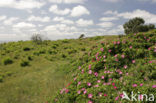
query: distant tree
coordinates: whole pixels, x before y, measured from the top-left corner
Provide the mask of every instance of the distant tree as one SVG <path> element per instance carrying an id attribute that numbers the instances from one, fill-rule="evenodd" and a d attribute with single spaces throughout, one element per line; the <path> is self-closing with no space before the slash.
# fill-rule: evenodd
<path id="1" fill-rule="evenodd" d="M 145 22 L 143 18 L 137 17 L 132 19 L 131 19 L 123 25 L 124 29 L 124 32 L 127 34 L 141 32 L 145 32 L 155 28 L 155 25 L 151 24 L 147 25 L 144 25 Z"/>
<path id="2" fill-rule="evenodd" d="M 32 41 L 37 44 L 41 44 L 43 40 L 42 36 L 39 34 L 34 34 L 31 38 Z"/>
<path id="3" fill-rule="evenodd" d="M 79 38 L 80 39 L 84 38 L 86 36 L 83 34 L 81 34 Z"/>

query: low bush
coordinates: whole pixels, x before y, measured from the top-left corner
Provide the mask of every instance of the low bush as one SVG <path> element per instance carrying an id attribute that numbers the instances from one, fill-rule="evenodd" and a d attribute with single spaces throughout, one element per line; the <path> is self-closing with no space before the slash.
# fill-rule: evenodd
<path id="1" fill-rule="evenodd" d="M 32 50 L 28 47 L 24 47 L 23 50 L 25 51 L 29 51 Z"/>
<path id="2" fill-rule="evenodd" d="M 3 61 L 4 66 L 5 65 L 12 64 L 13 62 L 14 61 L 10 58 L 5 58 Z"/>
<path id="3" fill-rule="evenodd" d="M 29 56 L 27 57 L 29 61 L 32 61 L 33 60 L 33 56 Z"/>
<path id="4" fill-rule="evenodd" d="M 29 61 L 23 60 L 22 60 L 20 64 L 22 68 L 23 67 L 29 66 Z"/>
<path id="5" fill-rule="evenodd" d="M 3 78 L 4 77 L 0 76 L 0 83 L 3 82 Z"/>

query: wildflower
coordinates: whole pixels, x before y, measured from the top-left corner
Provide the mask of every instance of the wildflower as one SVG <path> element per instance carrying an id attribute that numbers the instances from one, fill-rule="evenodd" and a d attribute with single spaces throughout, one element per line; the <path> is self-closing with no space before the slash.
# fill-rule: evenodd
<path id="1" fill-rule="evenodd" d="M 115 87 L 114 85 L 114 89 L 117 89 L 116 85 Z"/>
<path id="2" fill-rule="evenodd" d="M 137 84 L 133 84 L 133 87 L 137 87 Z"/>
<path id="3" fill-rule="evenodd" d="M 98 93 L 101 98 L 102 94 L 102 93 L 100 92 Z"/>
<path id="4" fill-rule="evenodd" d="M 84 90 L 83 94 L 86 94 L 87 92 L 87 90 Z"/>
<path id="5" fill-rule="evenodd" d="M 87 83 L 88 86 L 91 86 L 91 83 Z"/>
<path id="6" fill-rule="evenodd" d="M 94 74 L 97 78 L 98 74 L 96 71 Z"/>
<path id="7" fill-rule="evenodd" d="M 115 83 L 112 83 L 113 86 L 115 86 Z"/>
<path id="8" fill-rule="evenodd" d="M 118 55 L 117 54 L 113 57 L 117 57 Z"/>
<path id="9" fill-rule="evenodd" d="M 75 82 L 77 78 L 75 76 L 74 80 Z"/>
<path id="10" fill-rule="evenodd" d="M 82 83 L 79 81 L 78 84 L 79 85 Z"/>
<path id="11" fill-rule="evenodd" d="M 80 65 L 78 69 L 79 69 L 80 71 L 81 67 Z"/>
<path id="12" fill-rule="evenodd" d="M 68 93 L 70 91 L 67 89 L 66 88 L 65 93 Z"/>
<path id="13" fill-rule="evenodd" d="M 81 72 L 83 75 L 84 71 L 83 68 Z"/>
<path id="14" fill-rule="evenodd" d="M 92 98 L 93 95 L 90 93 L 89 95 L 88 93 L 88 98 Z"/>
<path id="15" fill-rule="evenodd" d="M 92 70 L 89 70 L 88 74 L 92 74 Z"/>
<path id="16" fill-rule="evenodd" d="M 152 63 L 152 61 L 149 61 L 149 63 Z"/>
<path id="17" fill-rule="evenodd" d="M 116 102 L 119 98 L 119 96 L 118 96 L 115 98 Z"/>
<path id="18" fill-rule="evenodd" d="M 98 80 L 97 83 L 100 83 L 102 81 Z"/>
<path id="19" fill-rule="evenodd" d="M 144 86 L 143 85 L 141 82 L 140 86 Z"/>
<path id="20" fill-rule="evenodd" d="M 112 81 L 112 78 L 110 78 L 109 81 Z"/>
<path id="21" fill-rule="evenodd" d="M 101 76 L 101 79 L 104 79 L 104 76 Z"/>
<path id="22" fill-rule="evenodd" d="M 152 88 L 156 88 L 156 85 L 153 85 Z"/>
<path id="23" fill-rule="evenodd" d="M 102 48 L 99 50 L 103 51 L 105 49 Z"/>
<path id="24" fill-rule="evenodd" d="M 92 101 L 88 101 L 88 103 L 94 103 Z"/>
<path id="25" fill-rule="evenodd" d="M 154 49 L 154 52 L 156 52 L 156 49 Z"/>
<path id="26" fill-rule="evenodd" d="M 135 63 L 135 60 L 132 60 L 132 63 Z"/>
<path id="27" fill-rule="evenodd" d="M 120 44 L 120 41 L 118 41 L 117 44 Z"/>
<path id="28" fill-rule="evenodd" d="M 117 59 L 115 59 L 115 61 L 120 61 Z"/>
<path id="29" fill-rule="evenodd" d="M 121 55 L 122 58 L 125 58 L 125 55 Z"/>
<path id="30" fill-rule="evenodd" d="M 103 83 L 103 85 L 106 85 L 106 83 Z"/>
<path id="31" fill-rule="evenodd" d="M 127 65 L 124 65 L 124 68 L 127 69 Z"/>
<path id="32" fill-rule="evenodd" d="M 95 85 L 94 87 L 99 87 L 99 85 Z"/>
<path id="33" fill-rule="evenodd" d="M 128 76 L 128 73 L 125 74 Z"/>
<path id="34" fill-rule="evenodd" d="M 151 48 L 148 48 L 148 50 L 151 50 Z"/>
<path id="35" fill-rule="evenodd" d="M 76 92 L 79 94 L 82 92 L 80 90 Z"/>
<path id="36" fill-rule="evenodd" d="M 103 58 L 107 58 L 106 57 L 104 54 Z"/>
<path id="37" fill-rule="evenodd" d="M 132 46 L 131 46 L 128 48 L 132 49 Z"/>
<path id="38" fill-rule="evenodd" d="M 112 50 L 109 49 L 108 52 L 110 53 Z"/>
<path id="39" fill-rule="evenodd" d="M 139 99 L 138 97 L 139 100 L 143 100 L 143 95 L 139 95 Z"/>
<path id="40" fill-rule="evenodd" d="M 114 41 L 114 44 L 116 44 L 116 41 Z"/>
<path id="41" fill-rule="evenodd" d="M 104 96 L 107 96 L 107 94 L 104 94 Z"/>
<path id="42" fill-rule="evenodd" d="M 83 88 L 80 90 L 84 90 L 83 91 L 87 89 Z"/>
<path id="43" fill-rule="evenodd" d="M 122 73 L 120 70 L 119 74 L 123 74 Z"/>
<path id="44" fill-rule="evenodd" d="M 88 68 L 91 69 L 91 63 Z"/>

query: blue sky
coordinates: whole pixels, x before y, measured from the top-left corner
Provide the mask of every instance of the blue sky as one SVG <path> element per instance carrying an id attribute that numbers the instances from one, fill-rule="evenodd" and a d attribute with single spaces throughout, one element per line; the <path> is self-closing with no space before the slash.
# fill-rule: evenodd
<path id="1" fill-rule="evenodd" d="M 21 40 L 30 40 L 30 37 L 35 33 L 39 33 L 43 35 L 47 38 L 53 40 L 68 38 L 78 38 L 80 34 L 84 33 L 87 37 L 99 35 L 117 35 L 123 33 L 123 29 L 122 25 L 127 21 L 132 18 L 136 17 L 140 17 L 144 18 L 147 24 L 151 23 L 156 24 L 156 0 L 0 0 L 0 41 Z"/>

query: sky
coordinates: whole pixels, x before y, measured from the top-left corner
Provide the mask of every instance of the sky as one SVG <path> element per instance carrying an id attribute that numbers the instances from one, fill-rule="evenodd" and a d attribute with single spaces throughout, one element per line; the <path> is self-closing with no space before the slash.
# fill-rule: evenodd
<path id="1" fill-rule="evenodd" d="M 85 34 L 86 37 L 101 35 L 114 35 L 123 34 L 124 30 L 122 25 L 130 19 L 136 17 L 142 17 L 148 25 L 151 23 L 156 25 L 156 0 L 0 0 L 0 41 L 9 41 L 26 40 L 30 40 L 31 36 L 35 34 L 40 34 L 47 38 L 51 40 L 65 39 L 74 38 L 78 38 L 81 34 Z"/>

